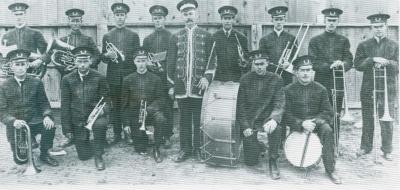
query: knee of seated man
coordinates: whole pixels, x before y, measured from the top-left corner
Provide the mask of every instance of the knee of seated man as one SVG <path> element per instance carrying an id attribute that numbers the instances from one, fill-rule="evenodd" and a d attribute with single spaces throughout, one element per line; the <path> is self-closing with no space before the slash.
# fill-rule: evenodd
<path id="1" fill-rule="evenodd" d="M 322 133 L 333 133 L 333 129 L 331 127 L 328 123 L 325 123 L 321 125 L 319 131 L 320 129 Z"/>
<path id="2" fill-rule="evenodd" d="M 107 126 L 108 122 L 108 121 L 107 117 L 101 117 L 97 118 L 97 119 L 94 124 L 94 128 L 96 126 L 97 128 L 97 126 L 101 127 L 103 126 Z"/>
<path id="3" fill-rule="evenodd" d="M 161 111 L 158 111 L 154 113 L 154 115 L 155 123 L 160 124 L 162 124 L 166 122 L 166 119 L 164 115 Z"/>

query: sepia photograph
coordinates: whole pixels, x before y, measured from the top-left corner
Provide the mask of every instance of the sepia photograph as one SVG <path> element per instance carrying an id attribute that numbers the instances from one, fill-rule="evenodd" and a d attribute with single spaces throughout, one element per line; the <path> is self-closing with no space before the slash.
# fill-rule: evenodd
<path id="1" fill-rule="evenodd" d="M 0 189 L 86 189 L 119 188 L 171 189 L 285 189 L 289 188 L 302 189 L 320 188 L 400 189 L 399 108 L 399 44 L 400 2 L 396 0 L 141 0 L 0 0 Z"/>

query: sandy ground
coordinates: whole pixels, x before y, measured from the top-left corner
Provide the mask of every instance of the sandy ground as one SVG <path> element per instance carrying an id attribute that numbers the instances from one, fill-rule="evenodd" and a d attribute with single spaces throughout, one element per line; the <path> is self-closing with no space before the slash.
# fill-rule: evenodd
<path id="1" fill-rule="evenodd" d="M 135 153 L 133 147 L 128 146 L 123 143 L 106 149 L 104 157 L 107 169 L 103 171 L 96 171 L 93 160 L 83 161 L 78 160 L 74 145 L 65 149 L 68 155 L 56 156 L 61 166 L 52 168 L 37 161 L 37 165 L 44 171 L 33 176 L 25 176 L 21 174 L 25 167 L 14 164 L 5 133 L 5 128 L 3 124 L 0 128 L 0 185 L 55 184 L 76 184 L 81 185 L 104 184 L 135 185 L 149 185 L 153 184 L 164 185 L 193 185 L 200 184 L 217 185 L 224 184 L 259 185 L 272 184 L 276 187 L 287 185 L 303 185 L 310 184 L 328 186 L 334 186 L 326 176 L 322 162 L 306 176 L 303 170 L 296 169 L 284 160 L 280 164 L 282 179 L 275 181 L 271 180 L 267 171 L 266 159 L 261 157 L 262 161 L 258 166 L 248 167 L 241 163 L 235 168 L 216 167 L 190 160 L 179 164 L 172 161 L 179 148 L 179 141 L 177 129 L 172 139 L 173 147 L 167 150 L 161 149 L 162 154 L 166 157 L 162 163 L 156 164 L 151 156 L 150 149 L 148 156 L 142 156 Z M 388 162 L 380 158 L 381 164 L 374 164 L 375 152 L 360 158 L 355 157 L 355 153 L 360 144 L 361 130 L 353 125 L 343 125 L 341 132 L 340 150 L 342 154 L 337 161 L 337 170 L 342 177 L 344 185 L 384 185 L 388 187 L 398 186 L 399 173 L 398 158 L 399 151 L 398 128 L 395 126 L 394 137 L 394 158 L 398 161 Z M 54 142 L 56 147 L 60 146 L 66 139 L 62 136 L 60 126 L 58 126 Z M 352 111 L 353 115 L 360 121 L 360 111 Z M 38 156 L 39 150 L 35 149 L 34 154 Z M 108 136 L 110 141 L 111 131 Z"/>

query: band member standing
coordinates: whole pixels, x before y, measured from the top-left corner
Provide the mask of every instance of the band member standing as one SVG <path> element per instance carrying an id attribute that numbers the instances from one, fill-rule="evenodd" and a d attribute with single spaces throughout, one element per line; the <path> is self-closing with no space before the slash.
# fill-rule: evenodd
<path id="1" fill-rule="evenodd" d="M 11 68 L 14 73 L 14 77 L 7 78 L 0 87 L 0 121 L 6 125 L 7 139 L 11 146 L 15 163 L 22 164 L 16 157 L 15 131 L 13 130 L 23 127 L 25 124 L 29 126 L 31 132 L 30 136 L 34 138 L 37 134 L 41 134 L 40 149 L 40 160 L 51 166 L 58 166 L 58 162 L 48 155 L 48 151 L 53 145 L 53 141 L 55 133 L 55 126 L 52 115 L 49 102 L 46 95 L 42 81 L 37 78 L 27 74 L 29 51 L 20 49 L 16 49 L 8 53 L 7 58 L 11 63 Z"/>
<path id="2" fill-rule="evenodd" d="M 167 79 L 167 75 L 166 71 L 167 69 L 165 56 L 168 49 L 169 40 L 172 34 L 167 30 L 165 28 L 166 17 L 168 14 L 168 10 L 166 7 L 159 5 L 154 5 L 148 10 L 152 16 L 152 20 L 154 24 L 155 28 L 154 32 L 149 35 L 144 39 L 143 44 L 143 48 L 151 54 L 155 55 L 164 55 L 164 60 L 151 64 L 149 68 L 151 72 L 155 73 L 159 76 L 163 83 L 162 88 L 164 89 L 163 94 L 165 97 L 165 105 L 162 110 L 166 118 L 166 122 L 162 128 L 162 132 L 164 144 L 164 148 L 170 148 L 171 144 L 170 142 L 170 138 L 173 134 L 173 108 L 174 100 L 168 97 L 169 84 Z M 159 56 L 152 56 L 157 57 Z"/>
<path id="3" fill-rule="evenodd" d="M 330 101 L 333 106 L 332 93 L 331 89 L 334 89 L 334 81 L 332 69 L 336 68 L 338 69 L 344 67 L 345 71 L 349 71 L 353 64 L 353 57 L 350 51 L 350 46 L 349 39 L 344 36 L 337 33 L 336 29 L 339 22 L 339 18 L 343 11 L 337 8 L 328 8 L 321 11 L 325 16 L 325 32 L 312 38 L 310 41 L 308 51 L 309 55 L 315 57 L 313 64 L 313 68 L 315 71 L 315 76 L 314 80 L 323 85 L 328 91 Z M 337 109 L 337 117 L 338 129 L 337 134 L 340 130 L 340 115 L 342 108 L 344 93 L 336 93 Z M 336 78 L 336 90 L 343 90 L 344 88 L 343 78 Z"/>
<path id="4" fill-rule="evenodd" d="M 250 59 L 253 60 L 253 65 L 254 71 L 248 73 L 241 78 L 238 92 L 236 117 L 237 125 L 240 126 L 243 142 L 243 147 L 245 164 L 251 166 L 255 165 L 259 163 L 259 155 L 264 150 L 257 138 L 258 131 L 263 131 L 268 134 L 269 150 L 268 148 L 269 158 L 269 170 L 272 179 L 280 179 L 280 174 L 279 169 L 277 164 L 277 160 L 279 156 L 278 151 L 280 144 L 281 128 L 278 124 L 280 123 L 284 111 L 285 101 L 285 97 L 283 91 L 284 83 L 281 77 L 273 73 L 266 71 L 269 63 L 269 58 L 261 53 L 261 51 L 257 50 L 250 52 Z"/>
<path id="5" fill-rule="evenodd" d="M 285 31 L 284 30 L 284 25 L 286 22 L 286 14 L 289 8 L 285 6 L 278 6 L 270 9 L 268 11 L 272 18 L 272 22 L 274 25 L 274 31 L 270 33 L 261 39 L 259 43 L 259 49 L 264 53 L 269 56 L 271 65 L 266 69 L 271 72 L 275 72 L 277 66 L 280 58 L 289 41 L 289 46 L 287 47 L 292 47 L 293 43 L 294 43 L 295 37 L 291 34 Z M 282 76 L 285 85 L 292 83 L 292 74 L 284 70 L 281 76 Z M 282 69 L 287 69 L 291 64 L 286 60 L 282 64 Z M 292 51 L 291 57 L 293 56 L 297 49 L 295 46 Z"/>
<path id="6" fill-rule="evenodd" d="M 238 11 L 235 7 L 231 6 L 223 6 L 218 9 L 218 11 L 221 17 L 222 28 L 213 34 L 214 39 L 216 44 L 214 50 L 216 52 L 217 62 L 217 66 L 214 80 L 222 81 L 224 82 L 228 81 L 239 82 L 240 77 L 249 70 L 249 67 L 244 59 L 248 51 L 248 44 L 247 39 L 244 35 L 233 28 L 234 21 Z M 238 52 L 238 45 L 242 49 L 243 57 L 241 58 Z"/>
<path id="7" fill-rule="evenodd" d="M 367 18 L 371 23 L 371 28 L 373 33 L 373 37 L 360 43 L 357 48 L 354 61 L 355 68 L 359 71 L 363 72 L 363 78 L 360 95 L 361 100 L 363 124 L 362 133 L 361 146 L 357 153 L 358 156 L 370 153 L 373 147 L 373 141 L 375 122 L 374 124 L 373 95 L 374 85 L 373 68 L 381 68 L 386 67 L 387 73 L 386 79 L 387 83 L 388 102 L 390 116 L 394 119 L 394 106 L 397 105 L 398 94 L 396 93 L 398 84 L 396 83 L 398 76 L 399 69 L 398 68 L 398 54 L 399 50 L 398 43 L 392 40 L 387 37 L 387 20 L 391 17 L 386 14 L 375 14 L 367 17 Z M 392 151 L 393 121 L 380 121 L 382 141 L 381 151 L 383 151 L 385 160 L 393 160 L 391 153 Z M 384 112 L 384 95 L 378 93 L 377 100 L 378 114 L 380 119 Z M 382 88 L 377 90 L 382 90 L 384 86 L 383 80 L 377 80 L 378 86 Z"/>
<path id="8" fill-rule="evenodd" d="M 94 154 L 95 158 L 95 165 L 98 170 L 104 170 L 105 166 L 102 157 L 104 149 L 108 121 L 107 116 L 110 103 L 109 92 L 109 88 L 105 77 L 95 70 L 90 68 L 92 61 L 93 50 L 90 48 L 81 46 L 72 50 L 72 52 L 75 56 L 75 64 L 78 69 L 63 77 L 61 88 L 61 122 L 64 135 L 69 138 L 73 138 L 78 157 L 81 160 L 89 160 Z M 99 112 L 99 116 L 92 127 L 92 131 L 89 131 L 85 126 L 91 113 L 103 96 L 106 103 L 105 108 Z M 93 146 L 90 142 L 90 133 L 93 132 Z"/>
<path id="9" fill-rule="evenodd" d="M 125 25 L 125 21 L 130 10 L 129 6 L 123 3 L 114 3 L 111 7 L 112 12 L 113 10 L 116 27 L 103 36 L 102 45 L 102 61 L 107 64 L 107 80 L 109 84 L 111 92 L 111 98 L 112 104 L 110 117 L 114 132 L 114 143 L 117 143 L 121 141 L 122 124 L 121 101 L 122 83 L 123 77 L 128 75 L 136 71 L 136 69 L 132 59 L 134 54 L 140 46 L 140 40 L 138 34 L 128 29 Z M 107 43 L 111 43 L 124 55 L 125 59 L 124 61 L 120 56 L 115 57 L 115 54 L 107 51 Z"/>
<path id="10" fill-rule="evenodd" d="M 301 131 L 316 132 L 323 147 L 322 150 L 322 157 L 326 173 L 333 183 L 340 184 L 341 180 L 335 169 L 334 140 L 333 130 L 330 125 L 334 114 L 329 99 L 329 95 L 327 89 L 319 83 L 312 80 L 313 66 L 313 57 L 306 55 L 298 58 L 293 62 L 294 70 L 298 80 L 295 82 L 285 87 L 286 106 L 284 118 L 292 131 Z"/>
<path id="11" fill-rule="evenodd" d="M 1 40 L 2 45 L 6 46 L 17 45 L 17 49 L 23 49 L 27 50 L 32 53 L 38 53 L 43 54 L 46 52 L 47 44 L 41 32 L 37 30 L 31 28 L 27 26 L 26 21 L 27 17 L 26 16 L 26 10 L 30 7 L 24 3 L 13 3 L 7 8 L 12 12 L 15 17 L 16 22 L 15 23 L 15 28 L 11 29 L 5 34 Z M 43 62 L 43 58 L 39 58 L 32 62 L 28 62 L 29 66 L 36 68 L 40 66 Z"/>
<path id="12" fill-rule="evenodd" d="M 167 73 L 170 84 L 169 95 L 174 97 L 178 100 L 178 104 L 180 111 L 180 146 L 181 150 L 177 157 L 176 162 L 182 162 L 189 158 L 193 152 L 196 159 L 200 159 L 200 120 L 202 101 L 202 97 L 212 78 L 212 74 L 206 74 L 206 70 L 209 70 L 207 62 L 212 46 L 213 42 L 211 34 L 204 30 L 199 28 L 196 24 L 198 2 L 194 0 L 183 0 L 177 4 L 177 8 L 181 13 L 185 21 L 185 29 L 181 30 L 177 33 L 171 36 L 170 42 L 167 55 Z M 215 64 L 209 63 L 210 66 Z"/>
<path id="13" fill-rule="evenodd" d="M 124 77 L 122 94 L 123 100 L 123 107 L 122 105 L 124 131 L 129 135 L 133 136 L 135 151 L 141 154 L 146 154 L 148 142 L 148 137 L 146 134 L 146 129 L 140 129 L 142 125 L 151 123 L 154 127 L 154 146 L 153 155 L 156 162 L 158 163 L 162 162 L 162 158 L 159 149 L 162 142 L 162 129 L 166 121 L 166 120 L 162 111 L 165 97 L 163 91 L 161 79 L 155 74 L 147 71 L 147 65 L 149 61 L 147 53 L 144 48 L 138 50 L 138 52 L 134 57 L 134 62 L 137 68 L 136 72 Z M 139 122 L 140 118 L 139 114 L 143 114 L 143 110 L 145 116 L 142 117 L 142 123 Z M 144 103 L 146 108 L 142 108 Z"/>

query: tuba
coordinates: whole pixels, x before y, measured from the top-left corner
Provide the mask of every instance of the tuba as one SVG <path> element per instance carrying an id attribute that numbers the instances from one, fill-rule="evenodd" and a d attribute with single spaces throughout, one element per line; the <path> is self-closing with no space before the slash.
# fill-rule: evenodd
<path id="1" fill-rule="evenodd" d="M 26 169 L 23 174 L 26 175 L 33 175 L 38 173 L 42 171 L 36 167 L 32 151 L 32 144 L 30 128 L 29 126 L 25 124 L 22 128 L 18 129 L 15 128 L 14 130 L 15 152 L 15 156 L 18 161 L 23 162 L 28 162 L 28 165 Z"/>
<path id="2" fill-rule="evenodd" d="M 115 63 L 119 63 L 119 60 L 124 61 L 125 61 L 125 57 L 124 55 L 113 43 L 109 42 L 106 41 L 106 49 L 107 53 L 111 52 L 113 56 L 112 61 Z"/>
<path id="3" fill-rule="evenodd" d="M 76 68 L 74 61 L 75 57 L 74 56 L 71 52 L 74 47 L 74 46 L 69 45 L 69 44 L 57 39 L 53 39 L 52 43 L 48 45 L 47 53 L 52 55 L 51 56 L 51 61 L 57 66 L 62 68 L 66 68 L 68 70 L 72 70 Z"/>

